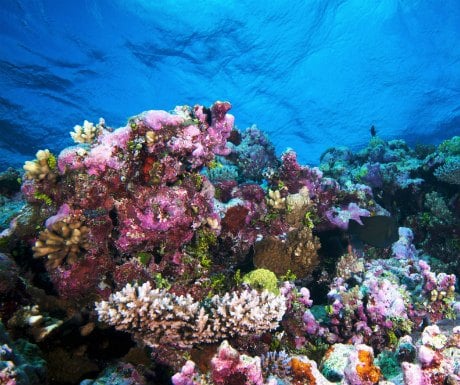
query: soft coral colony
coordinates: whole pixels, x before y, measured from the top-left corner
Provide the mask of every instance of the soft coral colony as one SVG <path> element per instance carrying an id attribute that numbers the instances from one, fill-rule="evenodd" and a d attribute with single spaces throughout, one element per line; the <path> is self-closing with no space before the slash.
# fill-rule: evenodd
<path id="1" fill-rule="evenodd" d="M 137 344 L 148 348 L 153 373 L 164 367 L 174 384 L 375 384 L 398 377 L 406 385 L 439 384 L 460 379 L 460 329 L 445 335 L 433 325 L 425 330 L 421 342 L 411 341 L 411 333 L 454 314 L 455 275 L 434 272 L 413 244 L 414 234 L 408 227 L 399 227 L 399 240 L 383 249 L 367 248 L 357 250 L 344 238 L 351 219 L 363 225 L 362 218 L 385 218 L 391 214 L 376 202 L 372 188 L 361 183 L 371 178 L 371 170 L 382 179 L 383 170 L 393 170 L 380 158 L 360 166 L 365 172 L 345 178 L 336 164 L 351 162 L 345 150 L 326 166 L 336 178 L 326 177 L 320 169 L 299 165 L 295 152 L 289 149 L 278 159 L 267 137 L 255 125 L 242 132 L 235 128 L 229 102 L 215 102 L 210 108 L 182 106 L 171 112 L 152 110 L 130 118 L 126 126 L 113 131 L 102 118 L 96 125 L 86 120 L 70 134 L 77 145 L 62 150 L 57 157 L 45 149 L 38 152 L 35 160 L 26 162 L 22 192 L 29 205 L 13 222 L 3 236 L 4 243 L 29 244 L 36 264 L 42 262 L 41 278 L 34 278 L 56 299 L 51 314 L 74 320 L 83 336 L 114 328 L 128 333 Z M 18 324 L 39 331 L 42 339 L 66 324 L 34 306 L 30 284 L 25 287 L 30 303 L 16 303 L 11 284 L 0 288 L 11 304 L 1 309 L 13 331 Z M 123 359 L 100 376 L 128 377 L 132 384 L 146 383 L 153 374 Z M 21 383 L 19 360 L 10 360 L 11 364 L 1 371 L 0 378 Z M 341 254 L 334 257 L 326 245 L 334 239 Z M 317 299 L 326 301 L 326 306 L 314 306 L 309 286 L 315 290 Z M 12 348 L 4 344 L 0 354 L 3 363 Z M 368 158 L 379 148 L 384 153 L 383 143 L 374 144 Z"/>

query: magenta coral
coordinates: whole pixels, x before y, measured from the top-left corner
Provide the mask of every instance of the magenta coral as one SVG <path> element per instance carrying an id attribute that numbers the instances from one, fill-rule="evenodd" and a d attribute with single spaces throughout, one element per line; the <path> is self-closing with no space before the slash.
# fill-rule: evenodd
<path id="1" fill-rule="evenodd" d="M 264 385 L 259 357 L 252 358 L 248 357 L 243 357 L 225 341 L 220 346 L 216 354 L 211 361 L 211 375 L 212 379 L 216 385 L 224 385 L 228 383 L 230 378 L 235 379 L 239 379 L 239 383 L 251 385 Z"/>
<path id="2" fill-rule="evenodd" d="M 230 152 L 226 145 L 235 120 L 228 112 L 232 106 L 227 102 L 217 102 L 209 109 L 201 106 L 191 107 L 177 107 L 173 113 L 151 110 L 131 118 L 126 126 L 115 130 L 101 126 L 100 134 L 93 141 L 64 149 L 57 158 L 57 168 L 52 170 L 56 177 L 43 180 L 29 179 L 21 186 L 29 203 L 40 205 L 46 202 L 52 215 L 46 222 L 47 228 L 60 220 L 76 216 L 84 223 L 88 239 L 81 251 L 87 253 L 89 260 L 82 254 L 79 264 L 71 267 L 65 266 L 53 272 L 53 280 L 60 293 L 75 293 L 81 285 L 82 292 L 95 286 L 95 282 L 90 282 L 87 272 L 88 264 L 95 266 L 94 257 L 101 254 L 101 265 L 106 267 L 105 256 L 110 259 L 109 250 L 115 250 L 125 258 L 133 258 L 139 252 L 153 253 L 156 258 L 151 258 L 151 266 L 146 267 L 151 274 L 169 268 L 171 274 L 185 271 L 184 264 L 185 247 L 192 242 L 198 230 L 210 231 L 217 235 L 220 230 L 220 216 L 214 205 L 214 187 L 200 171 L 206 165 L 213 160 L 216 154 L 225 155 Z M 126 264 L 122 274 L 110 274 L 114 287 L 126 283 L 126 277 L 135 277 L 135 268 L 131 264 Z M 106 274 L 105 268 L 96 270 L 101 276 Z M 66 260 L 62 258 L 54 262 L 55 267 Z M 122 259 L 112 263 L 119 264 L 126 261 Z M 128 271 L 130 266 L 134 268 L 131 275 Z M 116 282 L 119 277 L 124 282 Z"/>
<path id="3" fill-rule="evenodd" d="M 182 368 L 180 372 L 175 374 L 171 378 L 173 385 L 200 385 L 201 383 L 197 369 L 195 363 L 192 361 L 188 360 Z"/>

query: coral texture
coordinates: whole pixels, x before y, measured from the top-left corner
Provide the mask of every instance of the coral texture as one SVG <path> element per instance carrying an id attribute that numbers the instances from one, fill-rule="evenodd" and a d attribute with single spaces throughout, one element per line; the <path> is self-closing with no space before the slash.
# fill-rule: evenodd
<path id="1" fill-rule="evenodd" d="M 268 269 L 279 275 L 287 274 L 288 269 L 299 277 L 303 277 L 311 273 L 318 263 L 318 257 L 317 252 L 320 247 L 319 239 L 312 234 L 312 229 L 307 226 L 304 226 L 288 233 L 286 241 L 275 237 L 268 237 L 255 244 L 254 263 L 256 267 Z"/>

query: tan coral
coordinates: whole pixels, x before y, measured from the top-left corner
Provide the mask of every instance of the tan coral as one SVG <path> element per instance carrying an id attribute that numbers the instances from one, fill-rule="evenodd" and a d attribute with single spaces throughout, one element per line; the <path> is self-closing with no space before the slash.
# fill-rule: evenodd
<path id="1" fill-rule="evenodd" d="M 276 237 L 268 237 L 255 244 L 255 253 L 253 262 L 256 268 L 264 268 L 272 271 L 278 275 L 285 275 L 289 270 L 299 278 L 304 277 L 311 273 L 318 263 L 318 256 L 317 252 L 320 247 L 319 239 L 313 235 L 312 230 L 308 226 L 303 226 L 289 233 L 285 241 Z"/>
<path id="2" fill-rule="evenodd" d="M 305 218 L 305 215 L 312 205 L 309 195 L 309 189 L 305 186 L 300 189 L 298 193 L 292 194 L 287 195 L 286 200 L 286 206 L 287 210 L 286 215 L 286 220 L 289 225 L 296 228 L 300 226 L 303 222 Z"/>
<path id="3" fill-rule="evenodd" d="M 74 126 L 74 132 L 71 132 L 70 134 L 75 143 L 85 143 L 89 144 L 94 142 L 97 137 L 102 133 L 102 128 L 105 124 L 104 120 L 101 118 L 99 122 L 96 126 L 91 122 L 84 120 L 83 126 L 77 125 Z"/>
<path id="4" fill-rule="evenodd" d="M 154 131 L 150 130 L 151 131 L 147 131 L 145 135 L 145 140 L 146 144 L 148 147 L 152 146 L 157 142 L 158 138 L 157 134 Z"/>
<path id="5" fill-rule="evenodd" d="M 350 278 L 355 275 L 359 275 L 364 273 L 364 262 L 363 258 L 359 258 L 353 253 L 348 253 L 343 255 L 342 255 L 337 263 L 336 268 L 336 276 L 345 278 L 345 280 Z"/>
<path id="6" fill-rule="evenodd" d="M 41 232 L 33 248 L 35 258 L 44 257 L 48 259 L 46 263 L 49 268 L 54 269 L 61 265 L 64 261 L 69 264 L 73 264 L 77 261 L 78 257 L 84 250 L 89 248 L 89 244 L 87 240 L 87 236 L 89 232 L 89 228 L 85 226 L 78 220 L 67 219 L 53 224 L 47 229 Z"/>
<path id="7" fill-rule="evenodd" d="M 25 171 L 25 178 L 30 179 L 39 180 L 37 181 L 46 180 L 54 181 L 57 175 L 54 171 L 55 165 L 56 160 L 53 154 L 47 149 L 43 150 L 39 150 L 36 154 L 36 159 L 32 161 L 26 161 L 23 167 Z"/>
<path id="8" fill-rule="evenodd" d="M 285 209 L 286 207 L 286 200 L 285 198 L 281 196 L 280 190 L 273 190 L 269 189 L 268 192 L 268 196 L 266 199 L 269 206 L 275 209 Z"/>
<path id="9" fill-rule="evenodd" d="M 8 321 L 8 326 L 10 329 L 27 330 L 26 332 L 31 335 L 36 342 L 40 342 L 44 340 L 63 324 L 63 321 L 52 317 L 47 314 L 42 312 L 38 305 L 31 306 L 25 306 L 19 309 Z"/>

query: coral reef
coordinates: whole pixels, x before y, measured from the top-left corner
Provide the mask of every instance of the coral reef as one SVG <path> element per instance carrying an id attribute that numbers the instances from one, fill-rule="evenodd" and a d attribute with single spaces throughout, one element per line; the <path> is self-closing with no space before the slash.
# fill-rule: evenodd
<path id="1" fill-rule="evenodd" d="M 366 148 L 356 153 L 346 148 L 330 148 L 323 154 L 319 168 L 300 165 L 294 150 L 286 150 L 278 160 L 268 137 L 254 125 L 241 133 L 235 126 L 230 103 L 218 101 L 211 106 L 178 106 L 171 112 L 152 110 L 131 117 L 125 126 L 114 130 L 102 119 L 96 125 L 86 120 L 70 134 L 76 145 L 62 150 L 56 158 L 49 150 L 38 151 L 35 160 L 26 162 L 19 196 L 16 173 L 0 174 L 1 202 L 25 204 L 0 236 L 0 316 L 12 338 L 0 340 L 0 381 L 21 384 L 173 383 L 177 385 L 298 385 L 306 383 L 320 385 L 419 385 L 456 383 L 459 376 L 459 330 L 455 319 L 460 310 L 456 289 L 458 273 L 460 195 L 456 186 L 456 165 L 460 154 L 458 136 L 435 147 L 411 149 L 404 141 L 373 137 Z M 20 372 L 29 359 L 22 357 L 20 336 L 41 347 L 50 378 L 44 378 L 44 371 Z"/>

